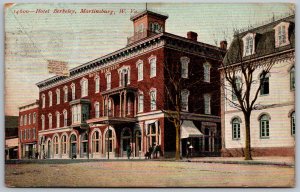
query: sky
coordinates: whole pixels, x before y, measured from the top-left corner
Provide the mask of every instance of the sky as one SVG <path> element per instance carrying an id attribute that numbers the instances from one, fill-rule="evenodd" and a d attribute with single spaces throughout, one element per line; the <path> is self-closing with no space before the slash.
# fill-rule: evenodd
<path id="1" fill-rule="evenodd" d="M 64 3 L 48 4 L 21 4 L 6 5 L 5 14 L 5 107 L 5 115 L 18 115 L 18 107 L 34 102 L 38 97 L 38 88 L 35 84 L 54 75 L 48 73 L 47 64 L 47 60 L 59 60 L 68 62 L 69 69 L 89 61 L 100 57 L 127 46 L 127 37 L 133 36 L 133 25 L 130 16 L 145 9 L 145 3 L 125 4 L 69 4 Z M 169 17 L 166 22 L 166 32 L 186 37 L 187 31 L 193 31 L 198 33 L 198 41 L 219 46 L 219 42 L 225 39 L 231 44 L 233 29 L 249 28 L 247 26 L 258 26 L 269 22 L 275 15 L 275 18 L 283 16 L 290 12 L 292 8 L 291 4 L 226 4 L 176 3 L 148 3 L 147 7 L 151 10 L 167 14 Z M 82 9 L 95 9 L 102 10 L 104 13 L 80 13 Z M 75 11 L 77 13 L 52 13 L 56 10 L 62 10 L 62 9 Z"/>

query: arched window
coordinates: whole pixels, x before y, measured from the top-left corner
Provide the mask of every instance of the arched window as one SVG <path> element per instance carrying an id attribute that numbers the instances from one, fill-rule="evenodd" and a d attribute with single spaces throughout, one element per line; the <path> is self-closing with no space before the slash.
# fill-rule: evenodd
<path id="1" fill-rule="evenodd" d="M 113 152 L 113 150 L 115 146 L 115 135 L 112 129 L 110 128 L 106 131 L 105 136 L 105 146 L 106 144 L 105 151 L 108 152 Z"/>
<path id="2" fill-rule="evenodd" d="M 189 91 L 185 89 L 186 90 L 182 90 L 181 93 L 181 110 L 184 111 L 188 111 L 188 103 Z"/>
<path id="3" fill-rule="evenodd" d="M 82 153 L 87 153 L 88 149 L 88 137 L 87 133 L 84 133 L 82 136 L 81 142 L 82 144 Z"/>
<path id="4" fill-rule="evenodd" d="M 20 116 L 20 126 L 24 125 L 23 124 L 23 116 Z"/>
<path id="5" fill-rule="evenodd" d="M 110 90 L 111 88 L 111 73 L 110 72 L 106 74 L 107 88 L 107 90 Z"/>
<path id="6" fill-rule="evenodd" d="M 59 128 L 60 126 L 60 113 L 58 112 L 56 112 L 56 127 Z"/>
<path id="7" fill-rule="evenodd" d="M 153 77 L 157 76 L 156 75 L 156 57 L 155 56 L 151 56 L 149 59 L 150 67 L 150 78 Z"/>
<path id="8" fill-rule="evenodd" d="M 290 88 L 291 90 L 295 90 L 295 67 L 293 66 L 290 71 Z"/>
<path id="9" fill-rule="evenodd" d="M 49 124 L 49 129 L 52 129 L 52 114 L 48 114 Z"/>
<path id="10" fill-rule="evenodd" d="M 101 146 L 100 137 L 99 131 L 95 131 L 92 136 L 92 153 L 100 153 Z"/>
<path id="11" fill-rule="evenodd" d="M 143 92 L 139 92 L 138 99 L 138 112 L 143 112 L 144 108 L 144 96 Z"/>
<path id="12" fill-rule="evenodd" d="M 99 118 L 100 116 L 100 107 L 99 102 L 95 102 L 94 106 L 95 108 L 95 118 Z"/>
<path id="13" fill-rule="evenodd" d="M 291 133 L 294 137 L 295 133 L 295 113 L 294 111 L 291 115 Z"/>
<path id="14" fill-rule="evenodd" d="M 27 125 L 27 115 L 24 115 L 24 125 Z"/>
<path id="15" fill-rule="evenodd" d="M 68 102 L 68 87 L 66 86 L 64 86 L 63 90 L 64 88 L 64 102 Z"/>
<path id="16" fill-rule="evenodd" d="M 60 89 L 56 89 L 56 104 L 60 104 Z"/>
<path id="17" fill-rule="evenodd" d="M 265 95 L 269 94 L 269 73 L 264 76 L 264 71 L 260 76 L 260 82 L 261 86 L 260 93 L 261 95 Z"/>
<path id="18" fill-rule="evenodd" d="M 242 86 L 241 78 L 240 77 L 236 77 L 235 80 L 235 85 L 237 89 L 238 93 L 239 91 L 240 93 Z M 232 98 L 233 102 L 235 100 L 237 100 L 237 94 L 232 86 Z"/>
<path id="19" fill-rule="evenodd" d="M 232 121 L 232 138 L 233 140 L 237 140 L 240 139 L 240 120 L 238 118 L 234 118 Z"/>
<path id="20" fill-rule="evenodd" d="M 49 100 L 49 107 L 52 106 L 52 92 L 50 91 L 48 92 Z"/>
<path id="21" fill-rule="evenodd" d="M 203 64 L 204 74 L 204 82 L 210 82 L 210 73 L 211 65 L 209 63 L 205 63 Z"/>
<path id="22" fill-rule="evenodd" d="M 187 57 L 182 57 L 180 58 L 181 66 L 181 77 L 184 78 L 188 78 L 188 65 L 190 61 L 191 60 Z"/>
<path id="23" fill-rule="evenodd" d="M 28 116 L 28 125 L 32 124 L 31 123 L 31 112 Z"/>
<path id="24" fill-rule="evenodd" d="M 42 94 L 42 108 L 45 108 L 45 94 Z"/>
<path id="25" fill-rule="evenodd" d="M 76 92 L 75 85 L 73 82 L 71 85 L 72 96 L 72 100 L 75 100 L 76 96 Z"/>
<path id="26" fill-rule="evenodd" d="M 59 152 L 59 147 L 58 136 L 55 136 L 53 140 L 54 153 L 56 156 Z"/>
<path id="27" fill-rule="evenodd" d="M 43 115 L 41 116 L 42 124 L 42 130 L 46 129 L 45 128 L 45 116 Z"/>
<path id="28" fill-rule="evenodd" d="M 85 78 L 83 78 L 80 83 L 81 83 L 81 97 L 85 97 L 88 96 L 88 80 Z"/>
<path id="29" fill-rule="evenodd" d="M 150 109 L 152 110 L 156 110 L 156 101 L 157 103 L 156 96 L 156 89 L 152 89 L 150 92 Z"/>
<path id="30" fill-rule="evenodd" d="M 138 81 L 144 80 L 143 79 L 143 61 L 139 60 L 137 63 L 138 73 Z"/>
<path id="31" fill-rule="evenodd" d="M 36 123 L 36 113 L 34 111 L 33 116 L 33 123 Z"/>
<path id="32" fill-rule="evenodd" d="M 61 139 L 61 152 L 62 154 L 66 154 L 67 152 L 67 139 L 66 135 L 63 135 Z"/>
<path id="33" fill-rule="evenodd" d="M 67 121 L 68 119 L 67 114 L 67 110 L 65 110 L 63 111 L 64 121 L 64 127 L 68 126 L 67 125 Z"/>
<path id="34" fill-rule="evenodd" d="M 100 80 L 99 76 L 96 76 L 94 80 L 95 80 L 95 93 L 99 93 L 100 87 Z"/>
<path id="35" fill-rule="evenodd" d="M 129 83 L 130 85 L 130 67 L 128 66 L 122 66 L 124 67 L 120 68 L 118 72 L 119 72 L 119 84 L 120 88 L 122 86 L 126 87 Z"/>
<path id="36" fill-rule="evenodd" d="M 269 119 L 270 119 L 268 115 L 262 115 L 260 118 L 260 137 L 263 138 L 269 138 L 270 133 L 269 130 Z"/>

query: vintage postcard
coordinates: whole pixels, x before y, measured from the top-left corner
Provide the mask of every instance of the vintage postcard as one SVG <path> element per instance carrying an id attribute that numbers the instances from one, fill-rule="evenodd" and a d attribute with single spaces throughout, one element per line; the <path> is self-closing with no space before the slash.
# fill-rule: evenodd
<path id="1" fill-rule="evenodd" d="M 295 187 L 295 48 L 295 5 L 290 3 L 248 4 L 146 3 L 107 3 L 91 4 L 53 3 L 43 4 L 21 3 L 8 3 L 4 5 L 5 15 L 5 182 L 7 187 Z"/>

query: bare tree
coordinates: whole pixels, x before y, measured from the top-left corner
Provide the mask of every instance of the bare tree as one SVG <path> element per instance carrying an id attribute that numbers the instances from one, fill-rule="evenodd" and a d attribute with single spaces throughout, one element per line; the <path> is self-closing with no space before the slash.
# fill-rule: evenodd
<path id="1" fill-rule="evenodd" d="M 236 31 L 235 36 L 231 46 L 232 50 L 228 51 L 224 59 L 221 69 L 221 96 L 225 97 L 226 101 L 230 104 L 231 107 L 235 108 L 243 113 L 244 118 L 245 122 L 245 137 L 246 135 L 244 154 L 245 160 L 252 160 L 251 149 L 251 124 L 250 119 L 252 111 L 261 109 L 265 106 L 260 106 L 256 103 L 257 99 L 265 80 L 273 66 L 277 62 L 284 60 L 290 60 L 293 54 L 283 54 L 266 58 L 261 59 L 256 53 L 252 53 L 255 47 L 250 48 L 250 53 L 248 57 L 244 57 L 243 50 L 243 44 L 241 38 L 241 34 Z M 261 71 L 260 80 L 258 80 L 254 74 L 257 74 L 257 71 Z"/>

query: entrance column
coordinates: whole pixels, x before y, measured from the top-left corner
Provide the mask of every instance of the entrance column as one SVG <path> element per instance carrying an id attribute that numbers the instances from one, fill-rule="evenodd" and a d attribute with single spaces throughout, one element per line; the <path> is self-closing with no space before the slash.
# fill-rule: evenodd
<path id="1" fill-rule="evenodd" d="M 126 117 L 126 112 L 127 100 L 126 96 L 127 92 L 125 90 L 124 93 L 124 110 L 123 108 L 124 113 L 124 117 Z"/>
<path id="2" fill-rule="evenodd" d="M 119 117 L 122 117 L 122 93 L 124 92 L 120 92 L 120 106 L 119 113 Z"/>

